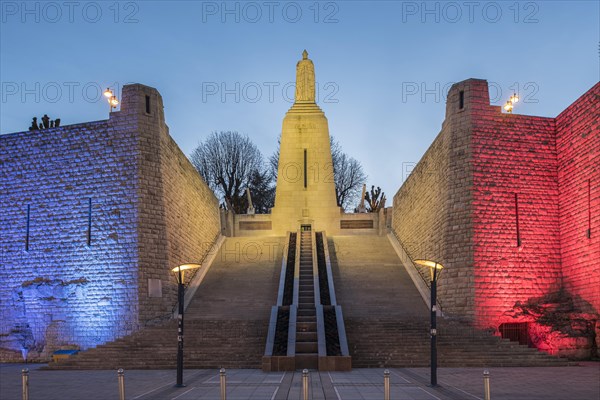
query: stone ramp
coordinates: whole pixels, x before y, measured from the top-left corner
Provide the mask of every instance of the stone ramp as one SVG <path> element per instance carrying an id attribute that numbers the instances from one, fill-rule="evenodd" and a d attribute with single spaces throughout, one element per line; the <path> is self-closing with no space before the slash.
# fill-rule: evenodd
<path id="1" fill-rule="evenodd" d="M 198 288 L 186 311 L 185 322 L 184 360 L 186 368 L 260 368 L 267 334 L 271 306 L 276 300 L 285 237 L 269 237 L 265 238 L 226 238 L 204 280 Z M 145 328 L 131 335 L 80 353 L 63 361 L 49 364 L 49 369 L 112 369 L 116 368 L 139 369 L 168 369 L 176 367 L 177 340 L 177 324 L 175 320 L 170 320 L 160 325 Z"/>
<path id="2" fill-rule="evenodd" d="M 270 316 L 271 306 L 276 303 L 281 265 L 285 243 L 285 237 L 241 237 L 237 238 L 226 238 L 218 253 L 210 270 L 186 310 L 185 320 L 200 319 L 217 320 L 221 319 L 258 320 L 269 320 Z"/>
<path id="3" fill-rule="evenodd" d="M 344 309 L 346 331 L 353 368 L 388 367 L 427 367 L 430 362 L 430 345 L 428 308 L 396 254 L 387 237 L 369 236 L 334 236 L 328 240 L 338 302 Z M 499 338 L 452 320 L 438 318 L 438 365 L 446 367 L 489 366 L 547 366 L 566 365 L 568 361 L 550 356 L 535 349 Z"/>
<path id="4" fill-rule="evenodd" d="M 368 317 L 390 317 L 407 318 L 421 320 L 428 320 L 428 309 L 408 274 L 402 265 L 393 248 L 386 237 L 374 236 L 335 236 L 329 238 L 329 248 L 338 301 L 344 307 L 344 314 L 346 318 Z"/>

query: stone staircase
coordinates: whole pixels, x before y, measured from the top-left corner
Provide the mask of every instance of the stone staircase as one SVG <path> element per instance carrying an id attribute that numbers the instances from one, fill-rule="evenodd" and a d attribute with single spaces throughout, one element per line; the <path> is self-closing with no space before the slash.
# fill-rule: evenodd
<path id="1" fill-rule="evenodd" d="M 289 233 L 289 243 L 285 259 L 283 263 L 277 301 L 271 310 L 271 315 L 262 367 L 264 372 L 281 371 L 292 371 L 306 369 L 315 369 L 321 371 L 346 371 L 351 369 L 351 360 L 347 344 L 342 308 L 337 302 L 335 296 L 335 290 L 325 233 L 307 230 Z"/>
<path id="2" fill-rule="evenodd" d="M 298 298 L 298 305 L 296 329 L 296 368 L 299 369 L 307 368 L 314 369 L 318 368 L 318 347 L 317 326 L 314 285 L 313 264 L 313 249 L 310 231 L 302 231 L 300 239 L 299 295 Z"/>
<path id="3" fill-rule="evenodd" d="M 386 319 L 345 319 L 351 354 L 353 358 L 353 367 L 358 368 L 385 367 L 428 367 L 430 362 L 430 349 L 429 324 L 425 322 L 419 323 Z M 568 365 L 567 361 L 551 356 L 532 348 L 478 331 L 440 318 L 438 322 L 438 366 L 443 367 L 481 367 L 534 366 L 561 366 Z"/>
<path id="4" fill-rule="evenodd" d="M 256 238 L 227 238 L 215 258 L 213 264 L 186 310 L 185 319 L 184 364 L 185 368 L 260 368 L 269 323 L 270 307 L 276 299 L 284 241 L 282 237 Z M 160 325 L 145 328 L 131 335 L 80 353 L 58 363 L 50 362 L 48 369 L 170 369 L 176 367 L 177 342 L 177 324 L 174 319 Z M 261 253 L 258 258 L 257 248 Z"/>
<path id="5" fill-rule="evenodd" d="M 185 322 L 184 368 L 259 368 L 264 345 L 268 321 L 229 320 L 191 320 Z M 57 363 L 52 362 L 48 365 L 48 369 L 172 369 L 176 367 L 177 342 L 177 324 L 174 320 L 162 325 L 147 328 L 134 334 L 83 352 Z"/>
<path id="6" fill-rule="evenodd" d="M 354 368 L 380 367 L 425 367 L 429 365 L 430 355 L 429 318 L 428 309 L 386 237 L 368 236 L 337 236 L 329 239 L 330 254 L 338 301 L 343 307 L 349 348 Z M 567 361 L 507 340 L 499 338 L 452 320 L 438 318 L 438 365 L 446 367 L 489 366 L 544 366 L 567 365 Z"/>

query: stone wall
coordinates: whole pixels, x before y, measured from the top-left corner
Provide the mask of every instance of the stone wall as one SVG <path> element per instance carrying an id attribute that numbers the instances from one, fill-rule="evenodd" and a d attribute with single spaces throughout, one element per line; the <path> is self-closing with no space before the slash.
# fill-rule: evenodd
<path id="1" fill-rule="evenodd" d="M 600 271 L 596 261 L 600 250 L 594 230 L 598 224 L 598 161 L 600 142 L 598 131 L 599 83 L 555 119 L 502 113 L 500 107 L 490 106 L 487 81 L 470 79 L 453 85 L 448 95 L 445 120 L 440 133 L 394 198 L 393 231 L 412 258 L 431 258 L 446 265 L 440 281 L 440 302 L 445 312 L 473 320 L 478 327 L 497 329 L 502 322 L 514 322 L 514 304 L 552 294 L 564 286 L 587 312 L 598 313 L 600 298 Z"/>
<path id="2" fill-rule="evenodd" d="M 558 165 L 560 231 L 563 277 L 564 286 L 571 292 L 576 302 L 583 310 L 588 310 L 590 305 L 598 312 L 600 308 L 600 247 L 600 94 L 600 84 L 597 84 L 570 106 L 556 118 Z"/>
<path id="3" fill-rule="evenodd" d="M 30 347 L 30 357 L 46 357 L 57 348 L 72 345 L 82 348 L 92 347 L 130 333 L 155 320 L 168 315 L 175 303 L 175 281 L 170 269 L 182 262 L 201 261 L 220 231 L 218 202 L 169 135 L 164 120 L 160 95 L 156 90 L 142 85 L 124 86 L 120 111 L 111 113 L 109 120 L 66 126 L 39 131 L 23 132 L 0 136 L 0 283 L 0 347 L 19 351 L 23 347 Z"/>
<path id="4" fill-rule="evenodd" d="M 473 316 L 474 306 L 472 231 L 470 216 L 471 190 L 472 178 L 469 164 L 464 162 L 470 155 L 470 137 L 469 124 L 472 108 L 477 104 L 471 104 L 471 87 L 468 80 L 454 86 L 449 93 L 446 111 L 446 118 L 441 131 L 405 182 L 394 197 L 393 208 L 392 230 L 412 259 L 422 258 L 435 260 L 443 264 L 446 268 L 441 275 L 438 287 L 441 306 L 447 312 L 469 316 Z M 463 108 L 459 107 L 459 91 L 463 91 L 464 101 Z M 429 271 L 420 270 L 423 276 L 429 281 Z"/>
<path id="5" fill-rule="evenodd" d="M 1 248 L 0 287 L 0 347 L 18 350 L 22 347 L 31 348 L 30 357 L 43 350 L 46 355 L 64 344 L 77 344 L 84 348 L 108 341 L 137 329 L 138 322 L 137 227 L 139 215 L 137 203 L 138 189 L 136 147 L 137 138 L 134 131 L 111 126 L 106 120 L 39 131 L 23 132 L 0 136 L 0 244 Z M 29 218 L 29 237 L 27 250 L 27 222 Z M 88 224 L 91 220 L 91 230 L 88 244 Z"/>
<path id="6" fill-rule="evenodd" d="M 130 85 L 123 88 L 123 105 L 119 113 L 113 113 L 111 120 L 119 121 L 123 119 L 132 123 L 139 134 L 139 210 L 139 272 L 140 324 L 150 324 L 169 316 L 176 301 L 176 281 L 171 269 L 182 263 L 200 262 L 209 250 L 220 232 L 219 202 L 192 165 L 170 136 L 164 118 L 162 98 L 156 89 L 141 85 Z M 151 293 L 149 284 L 161 286 L 161 293 Z"/>
<path id="7" fill-rule="evenodd" d="M 554 119 L 502 113 L 500 107 L 490 106 L 487 94 L 481 98 L 481 105 L 472 115 L 471 163 L 473 176 L 471 212 L 473 221 L 475 312 L 477 326 L 496 328 L 503 322 L 515 322 L 512 317 L 503 314 L 512 309 L 516 302 L 543 296 L 560 288 L 561 276 L 558 207 L 557 165 L 554 129 Z M 481 82 L 482 90 L 487 91 L 487 83 Z"/>

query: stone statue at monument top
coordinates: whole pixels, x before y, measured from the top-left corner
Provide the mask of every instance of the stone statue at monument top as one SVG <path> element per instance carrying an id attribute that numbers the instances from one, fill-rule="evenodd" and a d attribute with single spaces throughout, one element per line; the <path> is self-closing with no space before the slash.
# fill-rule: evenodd
<path id="1" fill-rule="evenodd" d="M 296 83 L 295 102 L 297 103 L 301 102 L 310 103 L 315 103 L 315 80 L 314 65 L 312 60 L 308 59 L 308 53 L 305 49 L 302 55 L 302 59 L 297 63 L 296 72 Z"/>

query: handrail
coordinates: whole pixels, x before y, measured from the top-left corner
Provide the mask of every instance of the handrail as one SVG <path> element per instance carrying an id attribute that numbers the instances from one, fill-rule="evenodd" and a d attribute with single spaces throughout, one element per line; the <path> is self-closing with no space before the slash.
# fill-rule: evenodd
<path id="1" fill-rule="evenodd" d="M 289 247 L 290 242 L 291 232 L 288 231 L 286 235 L 286 240 L 284 246 L 283 253 L 281 270 L 278 291 L 277 302 L 277 306 L 283 306 L 283 298 L 285 290 L 285 284 L 287 269 L 287 262 Z"/>
<path id="2" fill-rule="evenodd" d="M 422 297 L 428 308 L 431 308 L 430 290 L 431 292 L 430 282 L 424 277 L 416 266 L 413 260 L 402 244 L 402 243 L 395 231 L 392 229 L 390 230 L 391 236 L 388 232 L 388 238 L 390 241 L 405 268 Z M 442 314 L 443 304 L 438 297 L 436 300 L 440 314 Z M 419 285 L 419 281 L 415 280 L 415 275 L 418 275 L 422 282 Z M 405 264 L 409 264 L 413 267 L 411 268 Z M 428 293 L 424 293 L 425 289 Z"/>
<path id="3" fill-rule="evenodd" d="M 187 292 L 189 287 L 194 280 L 199 271 L 202 270 L 205 272 L 204 264 L 207 259 L 209 255 L 216 255 L 220 247 L 219 242 L 220 240 L 224 240 L 225 237 L 218 233 L 210 244 L 209 248 L 202 257 L 198 263 L 201 265 L 201 268 L 196 268 L 192 270 L 189 278 L 187 284 L 184 281 L 184 291 Z M 178 301 L 175 301 L 170 314 L 173 319 L 176 315 L 176 311 L 178 306 Z M 184 304 L 189 303 L 189 299 L 191 296 L 187 293 L 186 294 L 187 300 L 184 299 Z M 192 293 L 192 297 L 195 292 L 195 289 Z M 213 248 L 216 251 L 212 252 Z"/>
<path id="4" fill-rule="evenodd" d="M 163 322 L 171 319 L 176 317 L 176 311 L 178 307 L 178 299 L 173 304 L 170 312 L 156 316 L 143 322 L 144 327 L 148 326 L 153 325 L 157 322 Z M 217 244 L 221 238 L 225 238 L 219 232 L 212 241 L 210 246 L 198 263 L 203 266 L 203 265 L 207 258 L 211 253 L 211 249 L 215 248 L 217 250 L 211 254 L 215 254 L 218 251 L 219 247 Z M 204 270 L 204 268 L 198 268 L 191 271 L 191 276 L 188 280 L 188 284 L 184 284 L 186 292 L 199 270 Z"/>
<path id="5" fill-rule="evenodd" d="M 198 264 L 203 265 L 209 255 L 210 253 L 211 255 L 211 250 L 216 247 L 216 245 L 219 240 L 221 236 L 221 235 L 220 231 L 214 238 L 212 242 L 211 241 L 210 246 L 198 263 Z M 200 268 L 195 268 L 197 269 L 193 269 L 188 280 L 188 284 L 184 284 L 186 291 L 187 289 L 194 278 L 198 272 Z"/>

